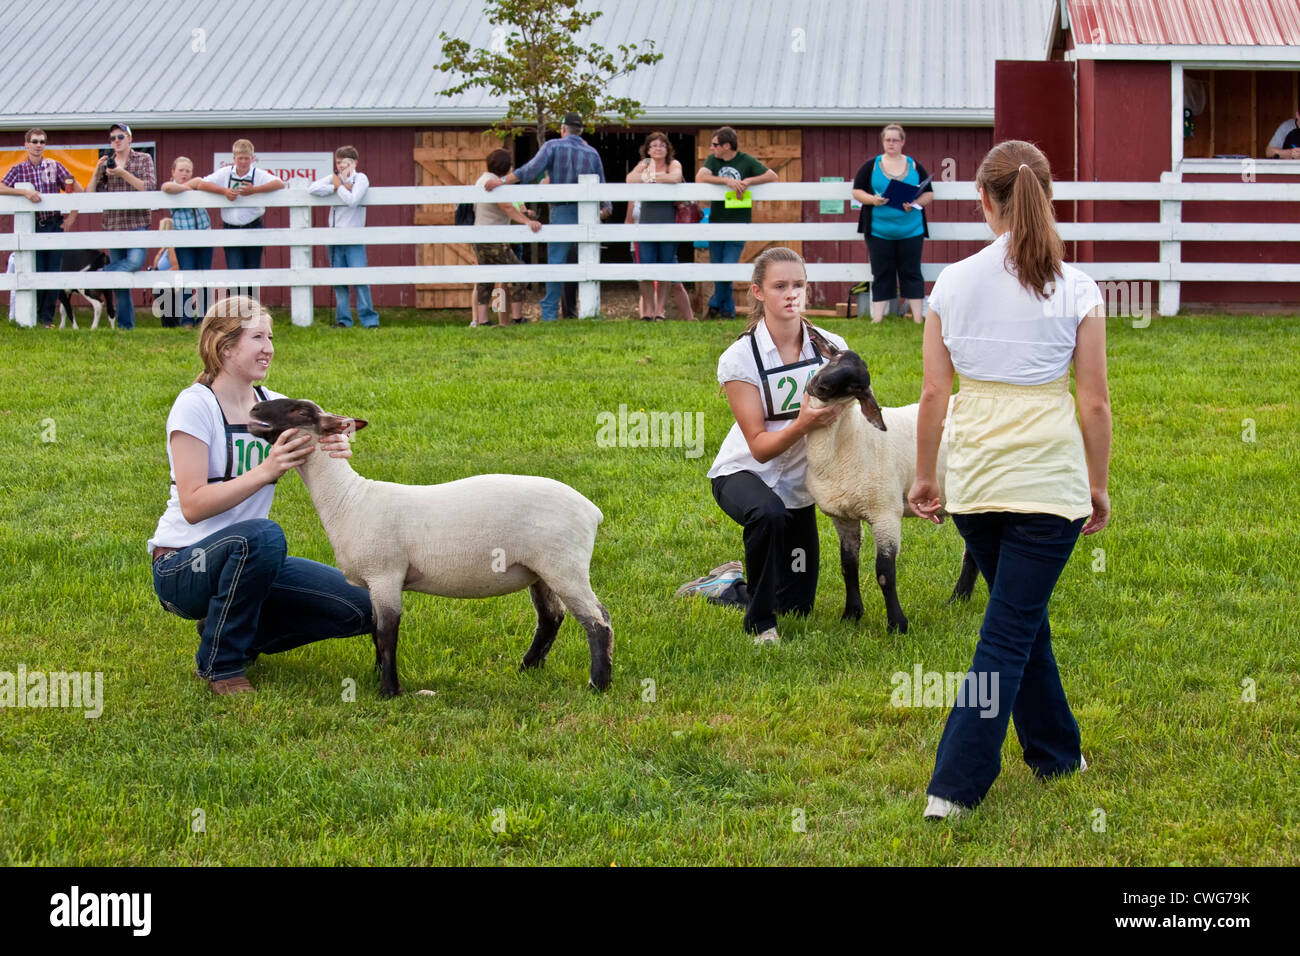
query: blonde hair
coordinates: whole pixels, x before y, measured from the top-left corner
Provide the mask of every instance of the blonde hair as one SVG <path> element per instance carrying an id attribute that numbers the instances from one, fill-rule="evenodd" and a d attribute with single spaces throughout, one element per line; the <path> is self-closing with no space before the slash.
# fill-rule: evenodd
<path id="1" fill-rule="evenodd" d="M 1047 285 L 1060 275 L 1064 247 L 1057 231 L 1051 201 L 1052 192 L 1050 167 L 1043 153 L 1030 142 L 1009 140 L 995 146 L 981 162 L 975 181 L 1010 232 L 1006 261 L 1014 268 L 1021 286 L 1044 300 L 1048 297 Z"/>
<path id="2" fill-rule="evenodd" d="M 198 346 L 199 354 L 205 370 L 195 379 L 196 383 L 210 386 L 224 367 L 223 352 L 236 344 L 244 329 L 261 319 L 271 322 L 271 315 L 257 300 L 247 296 L 229 296 L 215 302 L 209 309 L 200 327 Z"/>
<path id="3" fill-rule="evenodd" d="M 255 151 L 253 143 L 247 139 L 240 139 L 235 141 L 232 147 L 232 154 L 245 153 L 253 154 Z"/>
<path id="4" fill-rule="evenodd" d="M 172 230 L 174 227 L 174 223 L 172 218 L 168 217 L 160 220 L 158 227 L 160 231 Z"/>
<path id="5" fill-rule="evenodd" d="M 193 162 L 189 157 L 183 156 L 177 156 L 171 165 L 171 170 L 174 172 L 177 166 L 182 163 L 188 164 L 193 172 L 194 166 Z"/>
<path id="6" fill-rule="evenodd" d="M 895 123 L 891 123 L 884 126 L 880 133 L 882 145 L 884 141 L 885 135 L 888 131 L 893 130 L 897 131 L 902 139 L 906 142 L 906 135 L 902 125 Z"/>

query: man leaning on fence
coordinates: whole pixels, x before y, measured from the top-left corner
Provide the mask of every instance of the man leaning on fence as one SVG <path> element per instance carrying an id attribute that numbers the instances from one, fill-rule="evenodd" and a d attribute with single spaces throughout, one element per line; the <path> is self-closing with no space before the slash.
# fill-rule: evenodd
<path id="1" fill-rule="evenodd" d="M 597 174 L 601 182 L 606 182 L 603 164 L 597 151 L 582 139 L 583 121 L 577 113 L 567 113 L 560 128 L 560 138 L 548 140 L 530 161 L 503 177 L 494 176 L 482 184 L 489 191 L 503 184 L 532 183 L 548 173 L 552 185 L 576 184 L 581 174 Z M 541 302 L 541 316 L 544 321 L 553 321 L 558 318 L 563 282 L 546 282 L 546 293 Z M 571 225 L 577 223 L 577 203 L 551 203 L 550 225 Z M 547 247 L 548 265 L 565 264 L 572 242 L 550 242 Z M 602 201 L 599 214 L 603 220 L 612 213 L 612 203 Z"/>
<path id="2" fill-rule="evenodd" d="M 27 159 L 9 168 L 0 184 L 0 195 L 20 195 L 36 205 L 42 202 L 41 195 L 80 191 L 80 187 L 66 168 L 56 161 L 44 159 L 43 153 L 48 139 L 44 130 L 34 128 L 27 131 L 24 144 L 27 151 Z M 56 210 L 36 212 L 36 233 L 62 233 L 64 225 L 71 227 L 77 216 L 76 210 L 65 215 Z M 44 327 L 53 328 L 53 317 L 59 289 L 39 290 L 37 320 Z M 59 272 L 62 260 L 62 250 L 41 250 L 35 253 L 35 272 Z M 19 188 L 19 183 L 29 188 Z"/>

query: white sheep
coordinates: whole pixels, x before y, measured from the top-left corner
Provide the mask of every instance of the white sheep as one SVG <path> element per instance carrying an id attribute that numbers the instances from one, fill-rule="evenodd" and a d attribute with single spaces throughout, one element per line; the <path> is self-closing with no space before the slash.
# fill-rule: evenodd
<path id="1" fill-rule="evenodd" d="M 906 633 L 909 623 L 899 604 L 896 587 L 896 560 L 901 544 L 901 523 L 903 516 L 915 516 L 905 498 L 915 477 L 917 405 L 881 408 L 872 393 L 866 363 L 855 352 L 837 350 L 810 381 L 805 392 L 814 407 L 858 400 L 862 416 L 846 411 L 831 425 L 811 431 L 807 437 L 808 487 L 818 507 L 831 518 L 840 539 L 841 567 L 846 589 L 844 619 L 860 619 L 863 609 L 858 578 L 862 520 L 869 522 L 876 547 L 876 577 L 886 605 L 887 629 Z M 949 600 L 967 600 L 971 595 L 978 571 L 972 556 L 964 550 L 959 578 Z M 936 475 L 942 488 L 946 470 L 947 447 L 941 443 Z"/>
<path id="2" fill-rule="evenodd" d="M 590 651 L 590 686 L 602 691 L 611 681 L 613 636 L 609 614 L 590 588 L 589 570 L 597 528 L 604 516 L 593 503 L 564 483 L 542 477 L 492 474 L 476 476 L 442 484 L 417 486 L 370 480 L 358 475 L 346 460 L 314 453 L 298 468 L 331 543 L 338 566 L 349 582 L 369 589 L 375 620 L 374 641 L 383 697 L 399 694 L 396 652 L 403 589 L 450 597 L 479 598 L 502 595 L 528 588 L 539 618 L 533 640 L 520 668 L 542 667 L 568 607 L 587 631 Z M 249 432 L 273 442 L 287 428 L 297 428 L 316 436 L 359 429 L 367 422 L 328 414 L 307 400 L 278 399 L 253 405 Z"/>

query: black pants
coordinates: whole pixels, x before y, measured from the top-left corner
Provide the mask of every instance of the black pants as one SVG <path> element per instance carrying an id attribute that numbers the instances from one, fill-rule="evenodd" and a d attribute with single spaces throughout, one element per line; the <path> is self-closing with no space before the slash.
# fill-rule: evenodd
<path id="1" fill-rule="evenodd" d="M 54 314 L 60 291 L 56 289 L 44 289 L 37 292 L 37 323 L 42 324 L 52 324 Z M 40 250 L 35 253 L 35 272 L 61 272 L 63 250 Z M 62 216 L 52 217 L 42 222 L 39 217 L 36 226 L 36 233 L 62 233 Z"/>
<path id="2" fill-rule="evenodd" d="M 818 578 L 819 548 L 814 505 L 792 510 L 753 472 L 742 471 L 712 479 L 713 496 L 724 512 L 744 528 L 743 535 L 747 581 L 743 590 L 738 587 L 739 595 L 748 602 L 744 620 L 745 631 L 758 633 L 776 626 L 776 613 L 808 614 L 812 610 Z"/>
<path id="3" fill-rule="evenodd" d="M 890 301 L 897 298 L 901 289 L 901 296 L 906 299 L 922 299 L 924 295 L 924 283 L 921 267 L 921 261 L 924 236 L 919 236 L 903 239 L 887 239 L 868 234 L 865 239 L 872 272 L 872 302 Z"/>

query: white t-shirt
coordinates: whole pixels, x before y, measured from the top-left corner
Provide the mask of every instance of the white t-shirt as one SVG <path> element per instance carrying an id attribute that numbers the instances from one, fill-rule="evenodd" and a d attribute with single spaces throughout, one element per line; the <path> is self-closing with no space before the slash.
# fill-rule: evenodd
<path id="1" fill-rule="evenodd" d="M 269 453 L 270 443 L 247 432 L 247 425 L 231 425 L 229 437 L 221 408 L 212 390 L 196 382 L 181 392 L 173 404 L 166 423 L 166 441 L 171 481 L 169 501 L 152 538 L 146 543 L 149 553 L 156 547 L 182 548 L 195 543 L 238 521 L 268 517 L 274 494 L 274 484 L 267 485 L 228 510 L 192 525 L 182 514 L 176 483 L 171 441 L 172 434 L 178 431 L 194 436 L 209 446 L 208 479 L 210 483 L 239 476 L 260 464 Z M 267 400 L 287 397 L 274 391 L 262 388 Z"/>
<path id="2" fill-rule="evenodd" d="M 708 473 L 710 479 L 743 471 L 752 471 L 779 496 L 788 509 L 808 507 L 814 502 L 805 482 L 807 466 L 805 441 L 799 440 L 782 454 L 764 463 L 756 462 L 738 423 L 733 423 Z M 718 365 L 718 382 L 724 385 L 731 380 L 746 382 L 764 391 L 748 335 L 742 335 L 720 357 Z M 769 371 L 786 365 L 763 320 L 755 329 L 755 341 L 765 369 Z M 799 396 L 819 367 L 810 365 L 797 370 Z M 812 343 L 805 328 L 800 355 L 800 360 L 813 359 L 814 353 Z M 848 349 L 844 338 L 814 326 L 825 339 L 840 349 Z M 793 420 L 766 420 L 765 431 L 776 432 L 788 427 Z"/>
<path id="3" fill-rule="evenodd" d="M 968 378 L 1019 385 L 1047 384 L 1068 372 L 1075 351 L 1078 324 L 1094 308 L 1104 302 L 1096 282 L 1078 269 L 1063 262 L 1061 275 L 1048 299 L 1041 299 L 1024 289 L 1005 259 L 1010 233 L 1004 233 L 985 249 L 944 269 L 931 291 L 927 305 L 940 316 L 944 340 L 956 371 Z"/>
<path id="4" fill-rule="evenodd" d="M 512 221 L 496 201 L 475 202 L 475 226 L 483 226 L 509 225 Z M 494 174 L 486 171 L 476 180 L 475 185 L 481 187 L 491 179 L 495 178 Z"/>
<path id="5" fill-rule="evenodd" d="M 1289 134 L 1300 128 L 1300 124 L 1296 119 L 1292 118 L 1281 123 L 1269 141 L 1268 145 L 1278 149 L 1282 149 L 1286 138 Z"/>
<path id="6" fill-rule="evenodd" d="M 232 165 L 217 170 L 203 179 L 208 182 L 223 188 L 235 189 L 243 182 L 255 187 L 263 185 L 276 178 L 255 165 L 251 167 L 248 174 L 241 179 Z M 237 226 L 246 226 L 264 215 L 266 208 L 240 205 L 221 209 L 220 213 L 222 221 L 227 224 Z"/>

